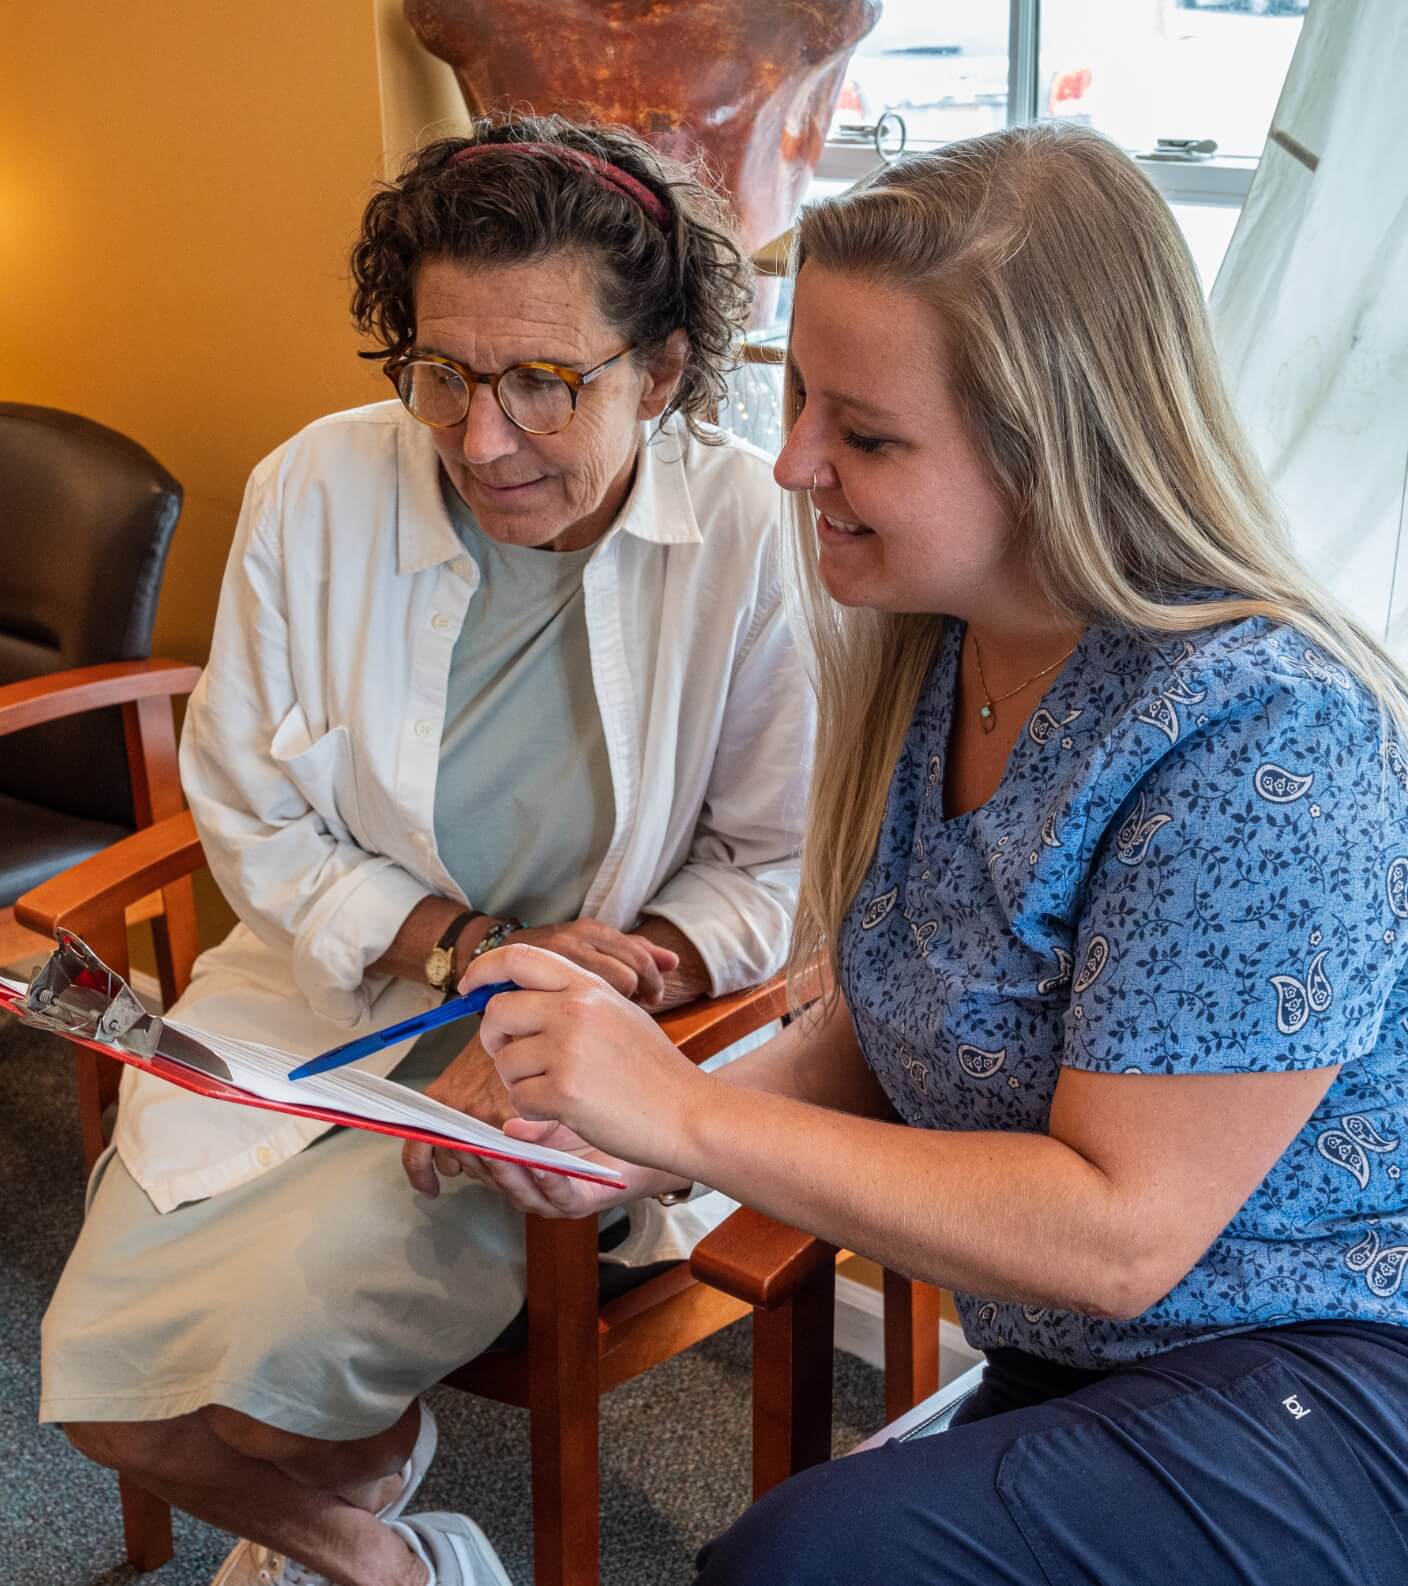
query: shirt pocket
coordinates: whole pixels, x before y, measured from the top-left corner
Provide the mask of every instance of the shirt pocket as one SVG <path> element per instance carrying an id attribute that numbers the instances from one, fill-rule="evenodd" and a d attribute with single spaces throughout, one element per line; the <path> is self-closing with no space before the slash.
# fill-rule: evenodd
<path id="1" fill-rule="evenodd" d="M 278 727 L 270 744 L 271 757 L 298 792 L 323 821 L 334 840 L 360 844 L 365 829 L 361 817 L 350 733 L 340 724 L 314 739 L 302 707 L 295 704 Z"/>

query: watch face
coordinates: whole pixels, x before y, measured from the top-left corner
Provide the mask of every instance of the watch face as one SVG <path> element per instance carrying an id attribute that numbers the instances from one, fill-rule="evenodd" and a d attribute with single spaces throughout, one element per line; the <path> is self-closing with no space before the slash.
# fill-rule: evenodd
<path id="1" fill-rule="evenodd" d="M 437 946 L 431 950 L 426 960 L 425 969 L 426 978 L 429 984 L 438 989 L 445 985 L 453 971 L 453 951 Z"/>

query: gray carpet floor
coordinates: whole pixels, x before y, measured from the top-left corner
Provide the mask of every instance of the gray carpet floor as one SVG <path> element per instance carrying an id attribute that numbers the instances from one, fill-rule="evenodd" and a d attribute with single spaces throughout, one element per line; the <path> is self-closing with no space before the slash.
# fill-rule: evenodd
<path id="1" fill-rule="evenodd" d="M 57 1430 L 36 1425 L 40 1319 L 81 1220 L 82 1179 L 68 1046 L 4 1020 L 0 1024 L 0 1466 L 0 1535 L 4 1540 L 4 1586 L 118 1586 L 144 1579 L 154 1586 L 205 1586 L 230 1544 L 226 1535 L 178 1515 L 175 1560 L 145 1579 L 124 1565 L 115 1479 L 81 1459 Z M 681 1586 L 689 1581 L 694 1550 L 738 1515 L 749 1499 L 749 1335 L 745 1321 L 611 1394 L 604 1402 L 602 1433 L 602 1586 Z M 440 1390 L 432 1400 L 441 1426 L 440 1453 L 415 1507 L 470 1512 L 493 1541 L 515 1586 L 532 1581 L 526 1413 Z M 878 1426 L 884 1417 L 882 1375 L 848 1355 L 836 1355 L 836 1447 L 844 1450 Z"/>

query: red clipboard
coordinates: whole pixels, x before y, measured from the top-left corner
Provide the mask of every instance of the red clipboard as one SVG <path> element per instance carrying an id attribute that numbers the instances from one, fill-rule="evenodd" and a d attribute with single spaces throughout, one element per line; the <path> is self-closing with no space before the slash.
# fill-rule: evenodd
<path id="1" fill-rule="evenodd" d="M 223 1080 L 160 1055 L 149 1058 L 66 1031 L 45 1028 L 45 1032 L 151 1074 L 188 1091 L 213 1100 L 319 1120 L 327 1123 L 427 1143 L 438 1148 L 511 1162 L 534 1171 L 554 1173 L 609 1188 L 625 1189 L 623 1182 L 536 1161 L 444 1136 L 434 1131 L 395 1125 L 327 1108 L 276 1101 L 261 1097 Z M 16 1017 L 12 1005 L 20 1000 L 20 995 L 0 983 L 0 1009 Z"/>

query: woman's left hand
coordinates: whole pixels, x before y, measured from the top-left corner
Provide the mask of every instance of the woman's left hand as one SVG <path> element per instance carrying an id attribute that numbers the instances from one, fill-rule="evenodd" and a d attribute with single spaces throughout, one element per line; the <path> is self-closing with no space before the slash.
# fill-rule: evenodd
<path id="1" fill-rule="evenodd" d="M 683 1144 L 683 1126 L 693 1100 L 710 1082 L 675 1047 L 647 1012 L 618 995 L 597 976 L 546 950 L 513 942 L 477 960 L 461 983 L 461 990 L 508 979 L 520 989 L 494 997 L 485 1009 L 479 1032 L 521 1119 L 560 1121 L 594 1147 L 628 1161 L 673 1171 Z"/>
<path id="2" fill-rule="evenodd" d="M 479 1158 L 476 1163 L 485 1182 L 524 1212 L 554 1219 L 575 1219 L 589 1216 L 657 1194 L 686 1187 L 679 1176 L 616 1159 L 586 1146 L 584 1141 L 561 1123 L 514 1118 L 506 1121 L 505 1132 L 512 1138 L 571 1153 L 611 1169 L 626 1187 L 622 1189 L 491 1158 Z"/>

